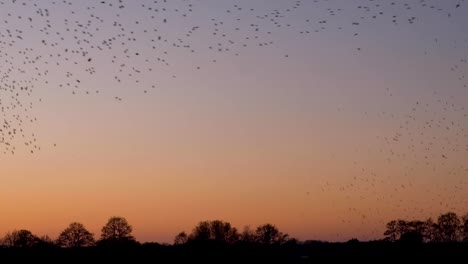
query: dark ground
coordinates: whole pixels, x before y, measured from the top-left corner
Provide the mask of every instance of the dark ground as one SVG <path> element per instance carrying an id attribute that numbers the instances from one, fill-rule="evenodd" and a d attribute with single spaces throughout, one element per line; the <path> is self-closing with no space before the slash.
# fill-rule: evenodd
<path id="1" fill-rule="evenodd" d="M 382 242 L 364 242 L 330 243 L 312 242 L 305 244 L 293 244 L 278 246 L 270 246 L 251 244 L 224 245 L 220 244 L 191 244 L 179 246 L 160 245 L 156 243 L 127 247 L 99 247 L 64 249 L 54 247 L 24 248 L 0 248 L 0 263 L 134 263 L 331 263 L 444 263 L 455 262 L 460 263 L 468 263 L 468 243 L 438 244 L 405 244 Z"/>

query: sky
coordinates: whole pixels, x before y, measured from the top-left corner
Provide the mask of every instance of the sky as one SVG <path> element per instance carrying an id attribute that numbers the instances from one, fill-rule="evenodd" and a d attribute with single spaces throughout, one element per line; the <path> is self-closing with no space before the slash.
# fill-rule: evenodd
<path id="1" fill-rule="evenodd" d="M 468 54 L 468 5 L 461 1 L 358 0 L 354 1 L 231 0 L 105 1 L 35 1 L 0 1 L 0 16 L 4 21 L 0 26 L 0 93 L 3 123 L 0 147 L 0 235 L 18 228 L 54 238 L 71 222 L 80 221 L 99 238 L 101 228 L 111 216 L 124 216 L 132 226 L 136 240 L 172 243 L 174 236 L 181 231 L 189 232 L 199 221 L 221 219 L 239 228 L 273 222 L 280 230 L 300 239 L 343 241 L 353 238 L 365 240 L 382 238 L 386 222 L 395 219 L 427 219 L 452 210 L 460 215 L 468 213 L 468 86 L 466 61 Z M 8 134 L 16 126 L 18 133 Z"/>

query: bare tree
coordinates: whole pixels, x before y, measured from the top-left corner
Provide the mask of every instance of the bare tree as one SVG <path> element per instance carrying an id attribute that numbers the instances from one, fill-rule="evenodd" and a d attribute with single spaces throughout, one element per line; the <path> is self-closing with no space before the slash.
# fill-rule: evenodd
<path id="1" fill-rule="evenodd" d="M 32 234 L 29 230 L 15 230 L 7 233 L 3 239 L 3 245 L 7 247 L 19 247 L 26 248 L 33 247 L 39 243 L 40 239 L 36 236 Z"/>
<path id="2" fill-rule="evenodd" d="M 93 234 L 86 229 L 82 223 L 72 222 L 66 229 L 62 231 L 57 240 L 57 245 L 68 248 L 75 247 L 85 247 L 90 246 L 94 244 L 94 239 Z"/>
<path id="3" fill-rule="evenodd" d="M 395 220 L 388 222 L 386 226 L 386 231 L 384 232 L 385 240 L 394 242 L 401 240 L 405 235 L 405 241 L 409 236 L 413 241 L 417 240 L 416 238 L 420 236 L 423 242 L 443 242 L 442 235 L 441 226 L 430 218 L 424 221 L 414 220 L 416 221 Z"/>
<path id="4" fill-rule="evenodd" d="M 265 225 L 258 226 L 256 230 L 256 241 L 263 244 L 283 244 L 288 241 L 288 234 L 283 234 L 283 233 L 279 231 L 277 227 L 271 224 L 263 224 Z"/>
<path id="5" fill-rule="evenodd" d="M 204 221 L 199 223 L 193 230 L 189 237 L 189 240 L 194 241 L 214 241 L 226 243 L 233 243 L 239 240 L 239 235 L 236 228 L 232 227 L 230 223 L 219 220 L 212 221 Z"/>
<path id="6" fill-rule="evenodd" d="M 187 243 L 188 239 L 188 236 L 185 231 L 183 231 L 181 232 L 175 236 L 174 243 L 174 245 L 181 245 Z"/>
<path id="7" fill-rule="evenodd" d="M 250 226 L 245 226 L 241 234 L 240 235 L 240 240 L 244 242 L 255 242 L 256 238 L 255 231 L 250 228 Z"/>
<path id="8" fill-rule="evenodd" d="M 396 220 L 392 220 L 386 224 L 386 231 L 384 232 L 385 238 L 385 240 L 393 242 L 398 240 L 400 237 L 400 231 L 398 227 L 398 223 Z"/>
<path id="9" fill-rule="evenodd" d="M 464 242 L 468 242 L 468 213 L 462 217 L 462 231 L 461 229 L 462 241 Z"/>
<path id="10" fill-rule="evenodd" d="M 114 216 L 109 219 L 106 225 L 102 228 L 101 232 L 101 240 L 125 241 L 135 241 L 135 239 L 131 234 L 133 230 L 131 225 L 129 225 L 126 219 L 122 217 L 116 217 Z"/>
<path id="11" fill-rule="evenodd" d="M 459 241 L 459 233 L 461 225 L 460 219 L 458 217 L 455 212 L 448 212 L 448 213 L 440 215 L 438 219 L 438 225 L 440 229 L 440 235 L 443 243 L 444 242 L 454 242 Z"/>

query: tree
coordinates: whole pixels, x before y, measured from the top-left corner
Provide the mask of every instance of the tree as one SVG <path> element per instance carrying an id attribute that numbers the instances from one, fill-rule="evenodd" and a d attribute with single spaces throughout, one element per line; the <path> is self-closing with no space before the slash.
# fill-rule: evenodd
<path id="1" fill-rule="evenodd" d="M 245 226 L 242 233 L 240 235 L 240 240 L 243 242 L 255 242 L 256 238 L 254 230 L 251 229 L 250 226 Z"/>
<path id="2" fill-rule="evenodd" d="M 230 223 L 221 221 L 219 220 L 214 220 L 216 221 L 212 221 L 210 225 L 211 233 L 213 240 L 221 242 L 230 243 L 236 242 L 238 240 L 239 236 L 236 228 L 232 227 Z"/>
<path id="3" fill-rule="evenodd" d="M 440 235 L 442 242 L 454 242 L 459 241 L 459 233 L 461 225 L 460 219 L 458 217 L 455 212 L 448 212 L 448 213 L 440 215 L 438 219 L 438 223 Z"/>
<path id="4" fill-rule="evenodd" d="M 440 242 L 439 228 L 437 224 L 431 219 L 433 218 L 430 218 L 423 222 L 424 228 L 422 233 L 424 242 Z"/>
<path id="5" fill-rule="evenodd" d="M 462 237 L 462 241 L 464 242 L 468 242 L 468 213 L 462 217 L 462 232 L 461 230 Z"/>
<path id="6" fill-rule="evenodd" d="M 17 247 L 28 248 L 33 247 L 39 243 L 40 239 L 36 236 L 32 234 L 29 230 L 14 230 L 12 233 L 8 232 L 5 236 L 3 240 L 3 245 L 7 247 Z"/>
<path id="7" fill-rule="evenodd" d="M 116 217 L 114 216 L 109 219 L 106 225 L 102 228 L 101 232 L 101 240 L 125 241 L 133 241 L 136 239 L 131 235 L 132 231 L 132 226 L 128 224 L 127 220 L 125 218 L 121 217 Z"/>
<path id="8" fill-rule="evenodd" d="M 77 247 L 85 247 L 90 246 L 94 244 L 94 239 L 93 234 L 86 229 L 82 223 L 72 222 L 66 229 L 62 231 L 57 240 L 57 245 L 68 248 Z"/>
<path id="9" fill-rule="evenodd" d="M 54 244 L 54 242 L 48 235 L 44 235 L 40 237 L 39 236 L 39 241 L 40 239 L 41 243 L 48 244 Z"/>
<path id="10" fill-rule="evenodd" d="M 384 233 L 386 241 L 390 241 L 392 242 L 401 240 L 403 235 L 407 236 L 403 240 L 413 239 L 411 240 L 416 241 L 421 237 L 423 242 L 440 242 L 440 229 L 438 224 L 434 223 L 432 219 L 430 218 L 425 221 L 421 221 L 417 220 L 414 221 L 396 220 L 391 221 L 386 224 L 386 230 Z"/>
<path id="11" fill-rule="evenodd" d="M 397 222 L 396 220 L 392 220 L 386 224 L 386 231 L 384 232 L 385 238 L 385 240 L 393 242 L 399 239 L 400 235 L 398 227 Z"/>
<path id="12" fill-rule="evenodd" d="M 206 241 L 211 239 L 211 236 L 210 225 L 209 221 L 205 221 L 201 222 L 193 229 L 191 235 L 190 233 L 189 240 L 192 241 Z"/>
<path id="13" fill-rule="evenodd" d="M 385 240 L 393 242 L 396 241 L 400 240 L 402 235 L 409 232 L 415 231 L 416 228 L 417 230 L 417 225 L 418 225 L 416 221 L 407 221 L 399 219 L 397 220 L 393 220 L 387 223 L 386 226 L 387 230 L 384 232 L 385 238 Z"/>
<path id="14" fill-rule="evenodd" d="M 357 238 L 353 238 L 349 240 L 345 243 L 350 244 L 359 244 L 360 242 Z"/>
<path id="15" fill-rule="evenodd" d="M 188 235 L 184 232 L 186 231 L 183 231 L 181 232 L 175 236 L 174 241 L 174 245 L 181 245 L 187 243 L 188 239 Z"/>
<path id="16" fill-rule="evenodd" d="M 215 220 L 213 221 L 204 221 L 199 223 L 192 231 L 189 237 L 189 241 L 213 241 L 225 243 L 233 243 L 239 240 L 239 235 L 236 228 L 232 227 L 230 223 L 219 220 Z"/>
<path id="17" fill-rule="evenodd" d="M 49 248 L 53 248 L 57 247 L 56 243 L 47 235 L 44 235 L 40 237 L 39 236 L 37 244 L 34 246 L 36 247 L 44 249 Z"/>
<path id="18" fill-rule="evenodd" d="M 283 233 L 279 231 L 277 227 L 271 224 L 263 224 L 265 225 L 258 226 L 255 233 L 256 237 L 256 241 L 262 244 L 268 244 L 266 245 L 275 244 L 282 244 L 288 241 L 288 234 L 283 234 Z"/>

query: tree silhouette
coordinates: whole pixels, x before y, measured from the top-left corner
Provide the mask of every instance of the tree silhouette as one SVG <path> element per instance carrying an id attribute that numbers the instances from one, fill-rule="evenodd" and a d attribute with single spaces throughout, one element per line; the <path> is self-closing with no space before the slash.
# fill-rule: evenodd
<path id="1" fill-rule="evenodd" d="M 398 223 L 396 220 L 392 220 L 386 224 L 386 231 L 384 232 L 385 238 L 385 240 L 393 242 L 399 239 L 400 235 L 400 231 L 398 227 Z"/>
<path id="2" fill-rule="evenodd" d="M 40 239 L 41 243 L 50 244 L 54 244 L 54 242 L 48 235 L 44 235 L 40 237 L 39 236 L 39 241 Z"/>
<path id="3" fill-rule="evenodd" d="M 238 233 L 236 228 L 232 227 L 230 223 L 217 220 L 213 221 L 212 221 L 210 226 L 211 230 L 211 234 L 214 240 L 217 241 L 229 243 L 232 243 L 237 241 L 239 237 Z"/>
<path id="4" fill-rule="evenodd" d="M 3 245 L 7 247 L 15 247 L 28 248 L 36 246 L 40 241 L 40 239 L 36 236 L 32 234 L 29 230 L 16 230 L 12 232 L 8 232 L 5 236 L 3 240 Z"/>
<path id="5" fill-rule="evenodd" d="M 461 225 L 460 219 L 458 217 L 455 212 L 448 212 L 448 213 L 440 215 L 438 219 L 438 223 L 440 235 L 442 242 L 455 242 L 459 240 L 459 233 Z"/>
<path id="6" fill-rule="evenodd" d="M 345 243 L 352 244 L 357 244 L 361 242 L 356 238 L 353 238 L 349 240 Z"/>
<path id="7" fill-rule="evenodd" d="M 462 241 L 464 242 L 468 242 L 468 213 L 462 217 L 462 231 L 461 229 Z"/>
<path id="8" fill-rule="evenodd" d="M 255 233 L 256 237 L 256 241 L 262 244 L 282 244 L 288 241 L 288 234 L 283 234 L 283 233 L 279 231 L 277 227 L 271 224 L 263 224 L 265 225 L 258 226 Z"/>
<path id="9" fill-rule="evenodd" d="M 414 221 L 396 220 L 391 221 L 386 224 L 386 231 L 384 232 L 385 238 L 384 240 L 393 242 L 401 240 L 403 235 L 407 234 L 411 237 L 414 238 L 419 234 L 424 242 L 440 242 L 440 228 L 438 224 L 434 223 L 432 219 L 430 218 L 425 221 L 421 221 L 417 220 Z M 418 239 L 414 239 L 415 242 Z"/>
<path id="10" fill-rule="evenodd" d="M 93 234 L 86 229 L 82 223 L 73 222 L 64 230 L 60 234 L 57 240 L 57 245 L 68 248 L 75 247 L 85 247 L 90 246 L 94 244 L 94 239 Z"/>
<path id="11" fill-rule="evenodd" d="M 423 240 L 425 242 L 433 242 L 440 241 L 440 234 L 438 226 L 433 220 L 434 219 L 430 218 L 423 222 L 423 232 L 422 230 Z"/>
<path id="12" fill-rule="evenodd" d="M 194 241 L 206 241 L 211 239 L 211 234 L 210 225 L 209 221 L 205 221 L 201 222 L 193 229 L 191 234 L 190 235 L 189 240 Z"/>
<path id="13" fill-rule="evenodd" d="M 132 226 L 128 224 L 127 220 L 122 217 L 118 217 L 114 216 L 109 219 L 106 225 L 102 228 L 101 232 L 101 241 L 135 241 L 135 239 L 132 235 Z"/>
<path id="14" fill-rule="evenodd" d="M 213 221 L 204 221 L 199 223 L 193 230 L 189 238 L 190 241 L 213 241 L 227 243 L 233 243 L 239 240 L 239 235 L 236 228 L 233 228 L 230 223 L 219 220 L 215 220 Z"/>
<path id="15" fill-rule="evenodd" d="M 251 229 L 250 226 L 245 226 L 241 234 L 240 235 L 240 240 L 244 242 L 255 242 L 256 238 L 256 236 L 254 230 Z"/>
<path id="16" fill-rule="evenodd" d="M 188 235 L 184 232 L 186 231 L 183 231 L 181 232 L 175 236 L 174 241 L 174 245 L 181 245 L 187 243 L 188 239 Z"/>
<path id="17" fill-rule="evenodd" d="M 38 242 L 33 246 L 42 249 L 53 248 L 57 247 L 57 246 L 54 240 L 53 240 L 47 235 L 43 235 L 38 238 Z"/>

